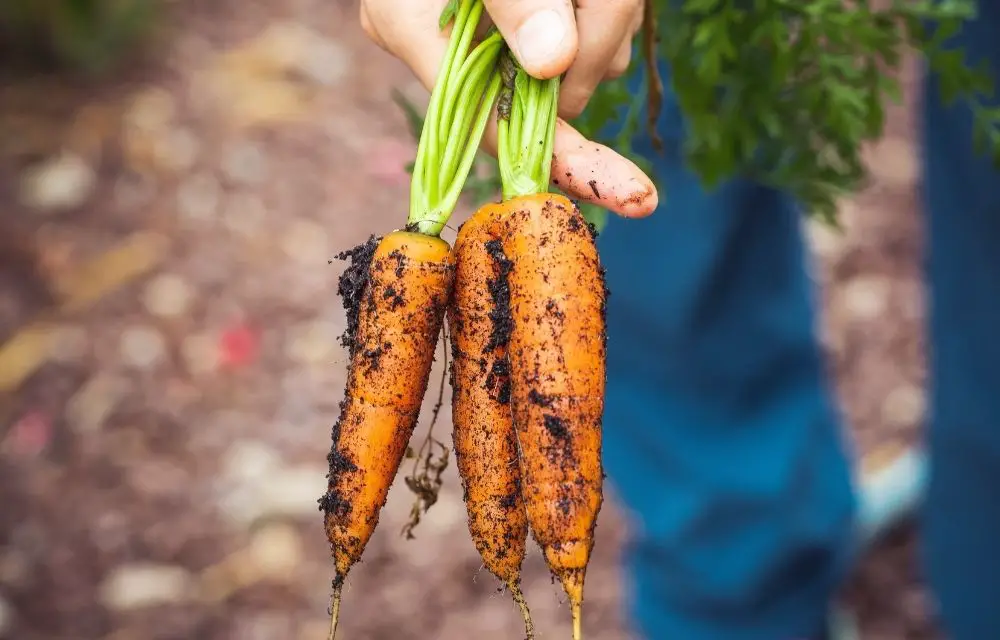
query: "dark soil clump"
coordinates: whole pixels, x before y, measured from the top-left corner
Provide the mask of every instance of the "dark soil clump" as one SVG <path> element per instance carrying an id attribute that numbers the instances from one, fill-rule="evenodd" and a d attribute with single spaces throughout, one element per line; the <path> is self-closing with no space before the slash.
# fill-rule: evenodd
<path id="1" fill-rule="evenodd" d="M 513 325 L 510 302 L 509 274 L 514 264 L 505 256 L 500 240 L 494 239 L 486 242 L 485 247 L 494 262 L 496 278 L 487 281 L 492 304 L 488 315 L 491 322 L 491 333 L 490 338 L 484 350 L 484 354 L 493 352 L 497 349 L 508 346 Z M 494 360 L 486 380 L 486 386 L 494 395 L 494 399 L 499 403 L 505 405 L 510 403 L 511 395 L 510 366 L 506 354 L 502 357 Z"/>
<path id="2" fill-rule="evenodd" d="M 546 396 L 540 393 L 535 389 L 530 389 L 528 396 L 529 401 L 538 406 L 545 407 L 550 407 L 553 401 L 552 398 Z"/>
<path id="3" fill-rule="evenodd" d="M 505 256 L 500 240 L 490 240 L 485 245 L 488 252 L 495 262 L 497 269 L 497 277 L 488 283 L 491 298 L 494 305 L 489 314 L 492 324 L 492 330 L 490 339 L 486 347 L 487 352 L 508 345 L 513 325 L 510 304 L 510 291 L 508 279 L 513 263 Z"/>
<path id="4" fill-rule="evenodd" d="M 327 478 L 331 481 L 343 474 L 357 471 L 357 466 L 348 458 L 341 453 L 338 447 L 343 418 L 341 417 L 333 426 L 331 430 L 331 449 L 327 457 L 329 465 L 329 472 Z M 341 517 L 350 512 L 352 508 L 351 502 L 343 497 L 340 493 L 334 490 L 329 490 L 318 499 L 319 510 L 327 514 L 331 514 Z M 341 400 L 340 406 L 341 416 L 342 416 L 347 400 Z"/>
<path id="5" fill-rule="evenodd" d="M 347 313 L 347 327 L 341 338 L 342 345 L 353 353 L 362 300 L 370 278 L 370 267 L 376 249 L 381 238 L 373 235 L 365 242 L 334 256 L 339 260 L 350 260 L 350 264 L 341 275 L 338 282 L 338 294 L 342 299 L 344 308 Z"/>
<path id="6" fill-rule="evenodd" d="M 563 421 L 559 417 L 549 414 L 545 414 L 543 417 L 545 427 L 548 432 L 554 439 L 561 440 L 569 439 L 569 431 Z"/>
<path id="7" fill-rule="evenodd" d="M 485 383 L 486 389 L 492 392 L 497 403 L 505 405 L 510 403 L 511 392 L 510 371 L 510 366 L 508 358 L 497 358 L 494 361 L 487 375 Z"/>

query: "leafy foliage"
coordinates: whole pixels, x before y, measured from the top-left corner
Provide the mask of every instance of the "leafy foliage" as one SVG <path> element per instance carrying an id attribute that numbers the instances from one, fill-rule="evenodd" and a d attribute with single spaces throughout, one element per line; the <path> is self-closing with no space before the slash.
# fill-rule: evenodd
<path id="1" fill-rule="evenodd" d="M 33 67 L 46 66 L 96 73 L 103 71 L 124 58 L 125 52 L 142 38 L 154 24 L 158 14 L 160 0 L 0 0 L 0 58 L 16 58 Z"/>
<path id="2" fill-rule="evenodd" d="M 940 73 L 946 90 L 944 100 L 969 99 L 976 117 L 977 138 L 997 156 L 999 113 L 983 105 L 993 91 L 989 70 L 983 66 L 967 67 L 963 53 L 946 45 L 966 21 L 975 18 L 975 0 L 893 0 L 882 9 L 865 0 L 848 3 L 838 0 L 685 0 L 682 4 L 651 2 L 646 26 L 658 23 L 659 53 L 671 66 L 671 85 L 688 127 L 683 151 L 688 163 L 709 188 L 734 175 L 745 175 L 790 192 L 809 211 L 833 223 L 837 198 L 863 187 L 868 176 L 860 155 L 862 145 L 881 136 L 885 122 L 885 100 L 899 101 L 900 88 L 892 72 L 898 69 L 904 48 L 911 45 L 922 53 L 930 68 Z M 598 105 L 609 99 L 600 93 L 595 98 Z"/>
<path id="3" fill-rule="evenodd" d="M 860 154 L 864 143 L 878 139 L 884 130 L 887 102 L 901 99 L 895 73 L 908 46 L 921 53 L 929 69 L 940 75 L 943 101 L 966 100 L 974 114 L 976 147 L 1000 165 L 1000 108 L 993 105 L 993 73 L 983 62 L 967 61 L 964 52 L 948 45 L 965 22 L 976 18 L 975 0 L 888 0 L 877 7 L 868 0 L 647 0 L 643 31 L 636 38 L 637 57 L 631 71 L 644 64 L 640 91 L 631 91 L 625 78 L 601 84 L 581 117 L 572 122 L 584 135 L 613 148 L 648 170 L 651 160 L 634 152 L 632 140 L 644 130 L 658 143 L 654 126 L 663 96 L 656 62 L 665 61 L 671 69 L 669 85 L 687 126 L 682 151 L 686 161 L 708 189 L 738 174 L 790 192 L 807 212 L 835 225 L 837 198 L 861 189 L 869 178 Z M 466 186 L 480 202 L 498 186 L 495 162 L 484 156 L 477 176 Z M 586 203 L 584 215 L 601 227 L 607 213 Z M 644 105 L 649 116 L 644 123 L 640 115 Z"/>

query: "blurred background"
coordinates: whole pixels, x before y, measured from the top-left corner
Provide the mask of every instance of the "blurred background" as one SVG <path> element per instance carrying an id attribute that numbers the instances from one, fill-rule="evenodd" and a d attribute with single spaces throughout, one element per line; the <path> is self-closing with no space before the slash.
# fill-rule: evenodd
<path id="1" fill-rule="evenodd" d="M 403 223 L 408 200 L 406 165 L 415 151 L 404 117 L 390 97 L 394 88 L 421 106 L 428 95 L 401 65 L 364 39 L 354 0 L 3 0 L 0 4 L 0 639 L 312 640 L 325 637 L 331 565 L 316 500 L 324 490 L 329 433 L 344 386 L 345 355 L 337 340 L 346 320 L 335 290 L 342 263 L 327 261 L 337 252 Z M 869 151 L 876 184 L 843 208 L 844 234 L 809 226 L 825 312 L 823 332 L 846 415 L 865 465 L 875 465 L 917 438 L 924 413 L 918 181 L 911 103 L 892 114 L 886 139 Z M 399 535 L 414 498 L 398 481 L 363 561 L 350 575 L 342 612 L 343 639 L 522 638 L 520 616 L 480 563 L 468 535 L 454 467 L 446 471 L 441 496 L 408 541 Z M 859 570 L 843 596 L 861 615 L 864 639 L 937 638 L 912 551 L 914 534 L 905 531 L 882 544 Z M 612 492 L 600 519 L 585 608 L 585 627 L 591 640 L 630 638 L 621 609 L 628 590 L 617 567 L 628 524 Z M 569 637 L 569 611 L 534 547 L 524 569 L 525 588 L 541 637 Z M 441 369 L 437 363 L 420 429 L 426 428 Z M 447 440 L 451 420 L 446 402 L 437 434 Z"/>

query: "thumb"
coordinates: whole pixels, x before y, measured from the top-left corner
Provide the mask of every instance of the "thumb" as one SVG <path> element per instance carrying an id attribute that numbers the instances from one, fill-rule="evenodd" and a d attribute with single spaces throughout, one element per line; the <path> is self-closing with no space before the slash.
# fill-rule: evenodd
<path id="1" fill-rule="evenodd" d="M 529 75 L 539 79 L 546 79 L 557 76 L 566 71 L 575 59 L 578 48 L 578 37 L 572 0 L 484 0 L 485 9 L 510 47 L 520 64 Z"/>
<path id="2" fill-rule="evenodd" d="M 437 80 L 437 76 L 448 47 L 450 28 L 442 31 L 439 26 L 439 16 L 448 0 L 437 0 L 429 2 L 412 2 L 403 12 L 392 2 L 361 2 L 361 27 L 375 43 L 404 62 L 428 91 L 432 90 Z"/>

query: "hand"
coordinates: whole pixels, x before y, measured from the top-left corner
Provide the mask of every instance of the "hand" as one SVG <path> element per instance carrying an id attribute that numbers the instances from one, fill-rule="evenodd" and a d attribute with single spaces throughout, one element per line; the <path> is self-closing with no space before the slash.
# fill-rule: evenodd
<path id="1" fill-rule="evenodd" d="M 586 139 L 563 119 L 576 117 L 583 109 L 599 81 L 623 75 L 630 61 L 631 39 L 642 21 L 642 0 L 576 0 L 577 7 L 574 13 L 573 0 L 484 0 L 486 11 L 505 39 L 525 71 L 541 80 L 567 73 L 560 88 L 559 119 L 557 123 L 552 170 L 553 181 L 571 197 L 594 203 L 625 217 L 642 217 L 654 212 L 658 201 L 654 184 L 636 165 L 607 147 Z M 361 24 L 368 36 L 381 47 L 407 64 L 429 91 L 433 86 L 447 47 L 448 32 L 439 30 L 439 16 L 448 0 L 361 0 Z M 495 154 L 496 128 L 494 123 L 486 133 L 483 146 Z"/>

